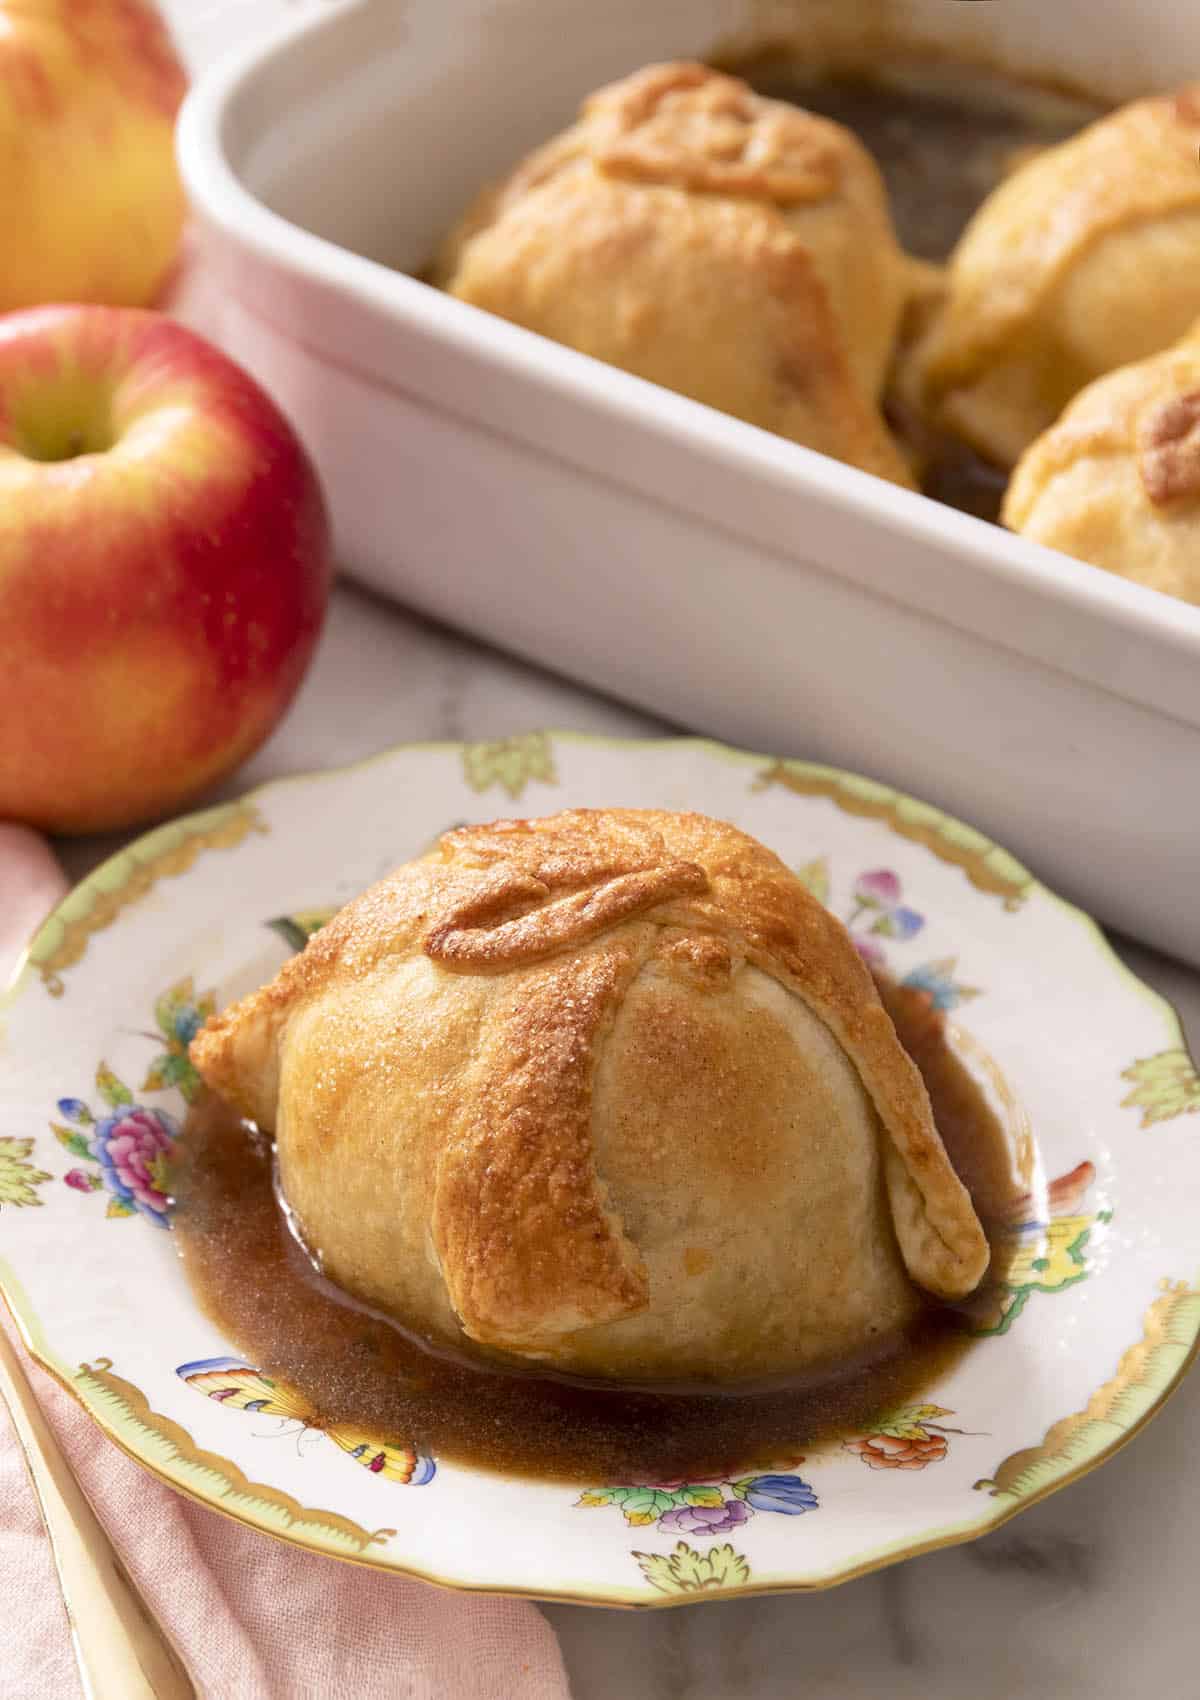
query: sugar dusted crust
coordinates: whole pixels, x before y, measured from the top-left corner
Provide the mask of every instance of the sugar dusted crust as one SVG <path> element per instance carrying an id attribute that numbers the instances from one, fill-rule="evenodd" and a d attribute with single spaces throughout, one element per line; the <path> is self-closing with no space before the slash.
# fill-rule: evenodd
<path id="1" fill-rule="evenodd" d="M 272 1128 L 280 1094 L 298 1116 L 290 1068 L 313 1099 L 311 1134 L 293 1126 L 288 1136 L 307 1161 L 346 1136 L 351 1101 L 380 1129 L 418 1125 L 430 1092 L 441 1094 L 418 1175 L 430 1174 L 421 1223 L 409 1224 L 414 1247 L 425 1233 L 453 1315 L 469 1337 L 502 1350 L 553 1357 L 560 1343 L 653 1309 L 652 1260 L 614 1202 L 596 1156 L 597 1075 L 617 1021 L 635 985 L 650 1029 L 622 1040 L 625 1074 L 605 1087 L 605 1148 L 620 1151 L 623 1093 L 661 1089 L 664 1060 L 682 1054 L 707 1030 L 720 1037 L 712 1088 L 718 1098 L 755 1073 L 739 1033 L 762 1033 L 764 1050 L 790 1041 L 769 1003 L 739 1004 L 732 993 L 756 971 L 802 1002 L 851 1062 L 888 1136 L 883 1172 L 896 1242 L 911 1278 L 936 1295 L 959 1298 L 978 1284 L 989 1258 L 983 1231 L 938 1137 L 925 1090 L 847 933 L 772 853 L 738 830 L 699 815 L 627 810 L 572 810 L 534 821 L 507 820 L 448 833 L 428 857 L 402 867 L 340 912 L 268 986 L 206 1023 L 190 1050 L 205 1079 Z M 699 1129 L 699 1172 L 678 1179 L 731 1210 L 744 1193 L 746 1169 L 778 1145 L 778 1108 L 759 1126 L 772 1081 L 764 1078 L 741 1126 L 735 1105 L 723 1124 L 740 1160 L 706 1149 Z M 377 1045 L 396 1017 L 362 1009 L 374 986 L 403 1013 L 405 1043 L 429 1074 L 424 1082 L 391 1077 L 374 1097 L 370 1077 L 389 1068 Z M 377 1049 L 355 1072 L 342 1032 L 366 1031 Z M 337 1031 L 311 1066 L 292 1054 L 319 1046 L 324 1011 Z M 431 989 L 427 999 L 394 991 L 404 977 Z M 361 1291 L 371 1279 L 346 1268 L 347 1283 Z M 325 1208 L 320 1188 L 304 1193 L 313 1209 Z M 322 1119 L 323 1092 L 341 1115 Z M 413 1179 L 401 1196 L 411 1202 L 424 1183 Z M 671 1132 L 652 1128 L 650 1154 Z M 866 1251 L 847 1248 L 847 1270 Z M 296 1162 L 298 1190 L 311 1178 Z M 780 1279 L 787 1281 L 785 1232 Z"/>

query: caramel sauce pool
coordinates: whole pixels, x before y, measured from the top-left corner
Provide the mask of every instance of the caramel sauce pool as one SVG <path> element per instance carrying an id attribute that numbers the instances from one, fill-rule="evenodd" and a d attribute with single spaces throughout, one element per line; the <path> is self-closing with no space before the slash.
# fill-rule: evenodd
<path id="1" fill-rule="evenodd" d="M 825 1374 L 749 1391 L 599 1386 L 531 1371 L 509 1372 L 472 1358 L 433 1351 L 386 1319 L 360 1306 L 319 1274 L 289 1228 L 275 1194 L 271 1142 L 210 1095 L 189 1114 L 173 1179 L 175 1235 L 191 1285 L 203 1309 L 252 1365 L 302 1394 L 313 1410 L 312 1427 L 346 1424 L 379 1439 L 496 1472 L 585 1483 L 699 1478 L 788 1463 L 819 1441 L 852 1433 L 884 1409 L 915 1401 L 970 1346 L 970 1335 L 952 1309 L 930 1305 L 910 1330 L 882 1341 L 873 1357 Z M 995 1201 L 1011 1183 L 1010 1143 L 982 1090 L 948 1045 L 944 1023 L 919 992 L 881 986 L 901 1036 L 922 1069 L 949 1154 L 972 1193 Z"/>

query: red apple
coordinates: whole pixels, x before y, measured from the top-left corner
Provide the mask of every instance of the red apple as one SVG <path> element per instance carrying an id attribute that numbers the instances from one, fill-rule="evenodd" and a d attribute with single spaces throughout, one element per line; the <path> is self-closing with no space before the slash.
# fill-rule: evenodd
<path id="1" fill-rule="evenodd" d="M 174 157 L 174 119 L 185 89 L 185 76 L 152 0 L 0 0 L 0 312 L 42 302 L 72 300 L 134 306 L 151 304 L 173 265 L 185 217 L 185 200 Z"/>
<path id="2" fill-rule="evenodd" d="M 330 575 L 328 522 L 316 474 L 293 431 L 263 390 L 225 356 L 191 332 L 153 312 L 63 305 L 0 316 L 0 815 L 63 833 L 115 828 L 170 810 L 232 770 L 264 740 L 286 708 L 306 671 L 322 622 Z"/>

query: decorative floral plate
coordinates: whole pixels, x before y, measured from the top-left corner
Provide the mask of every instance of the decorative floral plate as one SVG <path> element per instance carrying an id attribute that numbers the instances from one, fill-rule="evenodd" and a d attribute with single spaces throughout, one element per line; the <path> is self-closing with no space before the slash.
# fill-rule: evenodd
<path id="1" fill-rule="evenodd" d="M 820 1587 L 986 1530 L 1102 1461 L 1155 1411 L 1194 1355 L 1200 1322 L 1200 1222 L 1193 1207 L 1200 1167 L 1200 1082 L 1172 1010 L 1120 966 L 1095 927 L 977 833 L 881 786 L 826 768 L 767 760 L 696 741 L 631 743 L 539 734 L 495 744 L 404 748 L 352 769 L 271 784 L 242 801 L 163 826 L 108 863 L 69 896 L 38 934 L 0 1013 L 0 1285 L 32 1351 L 125 1450 L 166 1482 L 242 1522 L 311 1549 L 461 1587 L 640 1607 L 749 1592 Z M 197 1082 L 186 1045 L 207 1011 L 263 982 L 334 908 L 456 822 L 571 805 L 689 807 L 732 820 L 775 848 L 850 927 L 863 952 L 952 1015 L 961 1056 L 979 1062 L 1029 1176 L 1028 1196 L 1003 1227 L 1014 1239 L 1006 1280 L 974 1317 L 980 1338 L 919 1404 L 882 1412 L 861 1432 L 740 1479 L 556 1485 L 504 1479 L 447 1464 L 391 1437 L 386 1445 L 311 1425 L 303 1399 L 242 1361 L 195 1305 L 174 1252 L 163 1169 Z"/>

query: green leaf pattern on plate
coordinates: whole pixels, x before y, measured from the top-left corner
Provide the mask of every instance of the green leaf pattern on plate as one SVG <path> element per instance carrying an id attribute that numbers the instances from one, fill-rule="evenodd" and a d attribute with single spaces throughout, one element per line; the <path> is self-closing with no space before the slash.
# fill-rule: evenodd
<path id="1" fill-rule="evenodd" d="M 812 896 L 825 907 L 829 905 L 831 888 L 828 858 L 821 855 L 796 869 L 797 876 Z"/>
<path id="2" fill-rule="evenodd" d="M 1185 1114 L 1200 1112 L 1200 1073 L 1186 1050 L 1179 1048 L 1165 1051 L 1146 1059 L 1138 1060 L 1122 1073 L 1121 1078 L 1132 1083 L 1134 1088 L 1122 1101 L 1122 1107 L 1133 1107 L 1142 1110 L 1141 1127 L 1146 1128 Z"/>
<path id="3" fill-rule="evenodd" d="M 197 996 L 192 975 L 178 982 L 155 1001 L 155 1023 L 166 1044 L 166 1050 L 151 1061 L 141 1091 L 179 1090 L 187 1103 L 193 1103 L 201 1090 L 200 1076 L 189 1058 L 188 1047 L 195 1034 L 215 1009 L 215 992 L 209 991 Z"/>
<path id="4" fill-rule="evenodd" d="M 505 739 L 464 745 L 462 753 L 465 780 L 474 792 L 481 793 L 497 784 L 515 801 L 520 798 L 529 781 L 536 781 L 552 786 L 558 783 L 550 739 L 543 731 Z"/>
<path id="5" fill-rule="evenodd" d="M 741 1586 L 747 1582 L 751 1574 L 749 1563 L 728 1544 L 710 1547 L 705 1553 L 701 1553 L 681 1540 L 669 1554 L 633 1553 L 646 1582 L 662 1594 L 683 1595 Z"/>
<path id="6" fill-rule="evenodd" d="M 19 1207 L 40 1205 L 43 1201 L 37 1194 L 36 1188 L 52 1179 L 51 1175 L 37 1169 L 28 1160 L 33 1150 L 33 1139 L 4 1137 L 0 1139 L 0 1206 L 7 1205 Z"/>
<path id="7" fill-rule="evenodd" d="M 57 1140 L 70 1155 L 88 1160 L 93 1156 L 89 1140 L 76 1130 L 62 1124 L 51 1122 L 50 1127 Z"/>
<path id="8" fill-rule="evenodd" d="M 133 1096 L 130 1090 L 113 1072 L 103 1060 L 96 1069 L 95 1083 L 102 1099 L 113 1110 L 133 1103 Z"/>
<path id="9" fill-rule="evenodd" d="M 335 906 L 295 912 L 270 919 L 265 924 L 273 931 L 295 952 L 302 950 L 310 938 L 324 926 L 338 911 Z"/>

